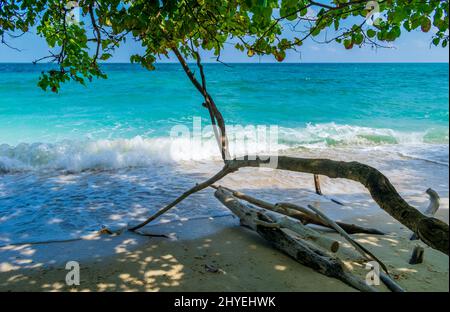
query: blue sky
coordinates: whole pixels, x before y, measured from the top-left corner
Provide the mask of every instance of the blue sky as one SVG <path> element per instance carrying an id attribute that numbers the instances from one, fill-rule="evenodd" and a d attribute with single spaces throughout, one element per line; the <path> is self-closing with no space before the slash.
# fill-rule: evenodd
<path id="1" fill-rule="evenodd" d="M 360 48 L 356 47 L 351 50 L 346 50 L 340 45 L 335 43 L 329 44 L 318 44 L 311 41 L 305 43 L 300 49 L 301 54 L 294 52 L 288 53 L 285 62 L 449 62 L 449 48 L 430 47 L 431 37 L 431 32 L 427 34 L 420 31 L 414 31 L 410 33 L 404 32 L 400 39 L 393 43 L 393 49 L 379 49 L 375 50 L 369 47 Z M 30 33 L 20 38 L 7 41 L 22 51 L 20 52 L 11 49 L 3 45 L 0 45 L 0 62 L 31 62 L 36 59 L 43 56 L 48 55 L 48 48 L 44 40 L 36 35 Z M 222 52 L 222 60 L 225 62 L 274 62 L 273 57 L 264 57 L 260 58 L 256 56 L 250 58 L 244 53 L 236 51 L 231 44 Z M 129 56 L 143 50 L 137 43 L 128 40 L 128 43 L 119 49 L 111 60 L 111 62 L 125 63 L 129 62 Z M 203 61 L 214 61 L 213 57 L 207 53 L 203 53 Z M 176 58 L 172 57 L 169 60 L 165 59 L 160 62 L 174 62 Z"/>

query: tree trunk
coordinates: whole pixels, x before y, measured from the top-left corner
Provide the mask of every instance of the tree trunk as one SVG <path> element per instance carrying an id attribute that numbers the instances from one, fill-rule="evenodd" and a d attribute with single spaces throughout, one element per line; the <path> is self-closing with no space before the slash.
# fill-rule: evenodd
<path id="1" fill-rule="evenodd" d="M 416 234 L 423 241 L 428 245 L 448 255 L 449 253 L 449 225 L 438 219 L 431 217 L 427 217 L 415 208 L 409 205 L 399 194 L 387 178 L 380 172 L 374 168 L 357 162 L 352 162 L 336 161 L 325 159 L 315 159 L 297 158 L 285 156 L 278 156 L 276 169 L 293 171 L 305 173 L 325 175 L 331 178 L 343 178 L 359 182 L 366 187 L 377 204 L 389 214 Z M 270 158 L 265 156 L 249 159 L 247 155 L 245 158 L 235 159 L 231 161 L 227 162 L 227 166 L 234 170 L 244 167 L 260 167 L 269 164 Z"/>
<path id="2" fill-rule="evenodd" d="M 438 219 L 426 216 L 410 205 L 401 197 L 387 178 L 380 172 L 374 168 L 357 162 L 352 162 L 336 161 L 325 159 L 313 159 L 299 158 L 284 156 L 277 156 L 277 165 L 275 169 L 294 171 L 298 172 L 323 175 L 333 178 L 343 178 L 359 182 L 367 188 L 372 197 L 378 205 L 393 217 L 412 231 L 424 242 L 431 247 L 449 255 L 449 225 Z M 225 162 L 224 168 L 215 175 L 206 181 L 196 185 L 184 193 L 143 222 L 136 226 L 129 228 L 129 230 L 134 231 L 147 224 L 161 215 L 192 194 L 212 185 L 227 175 L 238 170 L 243 167 L 257 167 L 269 165 L 272 158 L 268 157 L 249 159 L 247 155 L 246 157 Z"/>

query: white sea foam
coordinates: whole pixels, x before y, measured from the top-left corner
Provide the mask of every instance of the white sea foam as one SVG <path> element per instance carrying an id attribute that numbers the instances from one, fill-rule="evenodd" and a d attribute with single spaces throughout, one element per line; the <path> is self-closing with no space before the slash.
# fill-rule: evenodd
<path id="1" fill-rule="evenodd" d="M 388 128 L 375 128 L 346 125 L 342 125 L 334 123 L 326 123 L 324 124 L 309 124 L 304 128 L 280 128 L 280 142 L 293 146 L 301 145 L 308 147 L 352 146 L 372 146 L 390 144 L 399 144 L 448 143 L 449 137 L 449 129 L 429 129 L 425 131 L 409 132 L 396 131 Z"/>
<path id="2" fill-rule="evenodd" d="M 220 154 L 212 133 L 208 133 L 200 140 L 185 138 L 173 138 L 168 137 L 152 138 L 144 138 L 139 136 L 129 139 L 85 141 L 63 141 L 55 144 L 39 143 L 28 144 L 22 143 L 15 146 L 4 144 L 0 146 L 0 173 L 34 170 L 66 170 L 72 172 L 78 172 L 86 170 L 106 170 L 133 167 L 144 167 L 159 163 L 187 161 L 192 160 L 196 161 L 220 159 Z M 239 140 L 235 139 L 239 135 L 230 130 L 230 149 L 233 156 L 238 156 L 246 154 L 273 154 L 286 149 L 303 147 L 308 148 L 350 147 L 365 147 L 393 146 L 398 153 L 408 156 L 426 159 L 431 156 L 424 154 L 442 152 L 424 147 L 435 141 L 444 145 L 448 144 L 448 129 L 445 131 L 432 129 L 424 132 L 401 132 L 388 129 L 380 129 L 327 123 L 329 124 L 309 125 L 302 129 L 282 128 L 278 130 L 278 142 L 268 145 L 266 141 Z M 404 146 L 411 146 L 416 150 L 420 149 L 420 155 L 413 154 L 405 151 Z M 252 137 L 247 133 L 243 133 L 246 138 Z M 438 162 L 449 163 L 445 159 Z"/>

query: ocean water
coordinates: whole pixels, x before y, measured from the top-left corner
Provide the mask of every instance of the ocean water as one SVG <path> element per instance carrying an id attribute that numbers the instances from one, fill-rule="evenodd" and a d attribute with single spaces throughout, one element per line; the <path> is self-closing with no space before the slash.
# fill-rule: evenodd
<path id="1" fill-rule="evenodd" d="M 0 64 L 0 245 L 76 238 L 105 226 L 122 226 L 137 222 L 166 203 L 194 184 L 213 174 L 220 166 L 219 153 L 208 125 L 208 113 L 202 106 L 202 97 L 193 87 L 178 64 L 160 64 L 153 73 L 131 64 L 105 64 L 108 80 L 96 80 L 86 86 L 68 84 L 57 94 L 41 91 L 36 85 L 39 74 L 47 65 Z M 231 137 L 238 137 L 241 126 L 251 133 L 254 126 L 276 140 L 274 144 L 261 143 L 231 144 L 234 154 L 265 151 L 290 154 L 305 157 L 324 157 L 346 160 L 357 160 L 376 166 L 393 180 L 402 193 L 421 204 L 424 190 L 431 186 L 448 197 L 449 129 L 449 73 L 447 64 L 234 64 L 228 66 L 208 63 L 205 67 L 208 87 L 230 128 Z M 247 169 L 240 175 L 226 178 L 223 183 L 276 201 L 286 195 L 293 200 L 309 200 L 328 205 L 326 198 L 319 198 L 312 194 L 310 176 L 265 170 L 257 176 Z M 222 215 L 229 213 L 212 197 L 209 189 L 183 202 L 157 222 L 171 222 L 182 219 Z M 370 200 L 360 186 L 342 181 L 338 183 L 324 179 L 325 192 L 365 208 Z M 200 128 L 201 142 L 185 137 L 174 140 L 172 135 L 187 129 L 193 136 Z M 376 208 L 360 209 L 352 212 L 367 216 Z M 276 129 L 273 135 L 268 130 Z"/>

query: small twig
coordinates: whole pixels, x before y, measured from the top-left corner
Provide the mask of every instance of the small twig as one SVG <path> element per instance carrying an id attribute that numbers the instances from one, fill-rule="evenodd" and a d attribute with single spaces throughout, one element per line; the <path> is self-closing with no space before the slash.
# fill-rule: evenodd
<path id="1" fill-rule="evenodd" d="M 170 237 L 168 235 L 162 234 L 157 234 L 145 233 L 138 231 L 133 231 L 133 233 L 143 236 L 150 237 L 160 237 L 169 239 Z"/>

